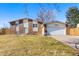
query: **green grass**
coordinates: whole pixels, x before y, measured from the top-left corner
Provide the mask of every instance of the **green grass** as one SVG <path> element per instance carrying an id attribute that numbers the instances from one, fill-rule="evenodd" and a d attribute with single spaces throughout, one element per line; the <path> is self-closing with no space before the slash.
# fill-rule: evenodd
<path id="1" fill-rule="evenodd" d="M 10 56 L 58 56 L 56 55 L 61 56 L 68 56 L 77 54 L 75 53 L 76 51 L 72 48 L 66 45 L 65 45 L 58 41 L 53 38 L 49 37 L 40 36 L 30 35 L 21 36 L 11 35 L 0 35 L 0 55 L 8 56 L 12 55 Z"/>

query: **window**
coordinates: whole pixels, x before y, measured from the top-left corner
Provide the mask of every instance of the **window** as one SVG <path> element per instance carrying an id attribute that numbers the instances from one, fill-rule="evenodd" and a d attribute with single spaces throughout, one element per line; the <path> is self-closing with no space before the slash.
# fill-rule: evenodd
<path id="1" fill-rule="evenodd" d="M 55 26 L 58 26 L 58 24 L 55 24 Z"/>
<path id="2" fill-rule="evenodd" d="M 37 24 L 33 24 L 33 31 L 38 31 L 38 25 Z"/>
<path id="3" fill-rule="evenodd" d="M 37 24 L 33 24 L 33 27 L 37 27 Z"/>
<path id="4" fill-rule="evenodd" d="M 19 22 L 16 22 L 16 27 L 19 26 Z"/>
<path id="5" fill-rule="evenodd" d="M 20 25 L 18 24 L 16 24 L 16 27 Z"/>
<path id="6" fill-rule="evenodd" d="M 24 23 L 24 27 L 28 27 L 28 23 Z"/>

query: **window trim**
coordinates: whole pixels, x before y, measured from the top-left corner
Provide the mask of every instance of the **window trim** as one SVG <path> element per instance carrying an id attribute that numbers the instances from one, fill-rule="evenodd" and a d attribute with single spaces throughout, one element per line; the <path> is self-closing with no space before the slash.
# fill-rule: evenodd
<path id="1" fill-rule="evenodd" d="M 36 27 L 38 27 L 38 24 L 33 24 L 33 28 Z"/>
<path id="2" fill-rule="evenodd" d="M 38 29 L 38 23 L 33 23 L 32 25 L 33 31 L 36 31 L 37 33 Z M 35 25 L 35 26 L 34 27 L 34 25 Z M 35 29 L 37 30 L 34 30 Z"/>

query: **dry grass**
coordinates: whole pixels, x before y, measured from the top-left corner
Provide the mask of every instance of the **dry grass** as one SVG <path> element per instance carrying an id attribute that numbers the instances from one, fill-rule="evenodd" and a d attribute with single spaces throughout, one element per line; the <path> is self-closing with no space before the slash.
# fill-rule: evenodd
<path id="1" fill-rule="evenodd" d="M 61 43 L 62 42 L 57 41 L 54 39 L 49 37 L 39 36 L 28 35 L 24 36 L 10 35 L 1 35 L 0 38 L 0 55 L 4 55 L 7 56 L 5 55 L 11 56 L 9 55 L 14 56 L 29 56 L 27 55 L 34 56 L 38 56 L 36 55 L 41 56 L 51 56 L 54 55 L 52 56 L 60 55 L 58 56 L 62 55 L 60 56 L 64 55 L 64 56 L 68 55 L 66 56 L 71 55 L 75 55 L 75 50 L 72 48 L 68 46 Z"/>

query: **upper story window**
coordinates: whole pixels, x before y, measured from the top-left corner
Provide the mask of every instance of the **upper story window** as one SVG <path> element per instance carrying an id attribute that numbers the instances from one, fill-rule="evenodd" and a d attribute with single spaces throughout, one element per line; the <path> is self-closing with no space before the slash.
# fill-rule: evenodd
<path id="1" fill-rule="evenodd" d="M 33 31 L 38 31 L 38 22 L 37 21 L 33 21 L 33 26 L 32 24 L 33 28 Z"/>
<path id="2" fill-rule="evenodd" d="M 33 24 L 33 27 L 37 27 L 37 24 Z"/>
<path id="3" fill-rule="evenodd" d="M 19 22 L 17 20 L 16 25 L 17 26 L 19 26 Z"/>

